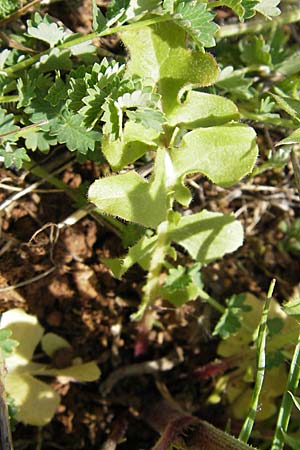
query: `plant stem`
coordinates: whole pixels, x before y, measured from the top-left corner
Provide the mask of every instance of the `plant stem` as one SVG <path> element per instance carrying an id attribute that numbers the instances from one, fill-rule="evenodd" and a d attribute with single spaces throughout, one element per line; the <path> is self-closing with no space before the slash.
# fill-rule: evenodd
<path id="1" fill-rule="evenodd" d="M 0 103 L 4 103 L 15 102 L 19 100 L 19 96 L 17 95 L 12 95 L 8 96 L 9 95 L 5 96 L 0 96 Z"/>
<path id="2" fill-rule="evenodd" d="M 292 149 L 291 152 L 291 158 L 294 174 L 295 182 L 298 192 L 299 196 L 300 194 L 300 172 L 299 161 L 296 154 L 294 149 Z"/>
<path id="3" fill-rule="evenodd" d="M 141 307 L 137 313 L 133 316 L 135 321 L 141 319 L 141 322 L 139 327 L 142 334 L 147 334 L 152 326 L 154 318 L 154 313 L 150 307 L 154 305 L 158 297 L 161 284 L 160 281 L 160 276 L 167 251 L 169 242 L 168 233 L 168 222 L 164 221 L 158 226 L 157 233 L 157 241 L 152 255 L 149 269 L 146 283 L 143 289 L 143 299 Z"/>
<path id="4" fill-rule="evenodd" d="M 225 312 L 226 308 L 222 305 L 216 300 L 210 296 L 203 290 L 201 290 L 200 295 L 201 298 L 207 302 L 211 306 L 222 314 Z"/>
<path id="5" fill-rule="evenodd" d="M 169 21 L 171 17 L 167 16 L 160 16 L 145 20 L 143 20 L 131 24 L 118 26 L 107 29 L 99 33 L 95 32 L 85 35 L 77 37 L 61 44 L 55 47 L 61 50 L 67 49 L 72 47 L 94 39 L 110 35 L 116 33 L 143 28 L 147 26 L 162 22 Z M 18 63 L 2 71 L 8 76 L 14 76 L 15 72 L 18 72 L 22 70 L 26 69 L 39 60 L 41 56 L 49 54 L 52 49 L 48 49 L 40 53 Z"/>
<path id="6" fill-rule="evenodd" d="M 185 450 L 250 450 L 251 447 L 219 429 L 216 428 L 209 423 L 195 417 L 180 409 L 179 406 L 168 401 L 160 399 L 151 399 L 145 406 L 145 410 L 143 416 L 146 422 L 153 428 L 161 434 L 161 437 L 152 450 L 167 450 L 174 445 L 177 449 Z"/>
<path id="7" fill-rule="evenodd" d="M 296 346 L 294 352 L 290 367 L 286 388 L 283 396 L 282 401 L 279 412 L 277 421 L 276 428 L 273 440 L 271 450 L 282 450 L 284 445 L 284 437 L 282 432 L 286 433 L 288 428 L 291 412 L 293 404 L 292 396 L 290 394 L 291 392 L 294 396 L 298 387 L 300 375 L 300 332 L 299 334 L 298 341 Z"/>
<path id="8" fill-rule="evenodd" d="M 295 124 L 293 120 L 286 119 L 279 117 L 278 118 L 266 117 L 262 114 L 249 112 L 241 108 L 240 110 L 241 118 L 251 120 L 262 123 L 269 124 L 279 127 L 284 128 L 288 128 L 295 129 L 299 127 L 299 124 Z"/>
<path id="9" fill-rule="evenodd" d="M 266 357 L 265 352 L 267 333 L 267 321 L 270 304 L 272 297 L 276 281 L 277 280 L 273 279 L 270 284 L 270 285 L 266 301 L 263 310 L 260 323 L 257 341 L 257 365 L 256 378 L 255 385 L 253 389 L 249 412 L 241 430 L 239 437 L 240 440 L 244 442 L 248 442 L 254 425 L 254 422 L 258 406 L 258 402 L 264 379 L 265 369 L 265 365 Z"/>
<path id="10" fill-rule="evenodd" d="M 5 369 L 3 355 L 0 349 L 0 436 L 1 450 L 13 450 L 13 446 L 9 423 L 8 412 L 6 400 L 5 387 L 4 381 L 5 377 Z"/>
<path id="11" fill-rule="evenodd" d="M 239 23 L 232 25 L 225 25 L 220 28 L 215 36 L 220 39 L 227 37 L 237 36 L 242 35 L 248 33 L 259 33 L 276 26 L 281 26 L 285 24 L 289 24 L 294 23 L 300 21 L 300 9 L 298 8 L 283 13 L 279 16 L 275 17 L 268 21 L 266 20 L 255 20 L 244 23 Z"/>

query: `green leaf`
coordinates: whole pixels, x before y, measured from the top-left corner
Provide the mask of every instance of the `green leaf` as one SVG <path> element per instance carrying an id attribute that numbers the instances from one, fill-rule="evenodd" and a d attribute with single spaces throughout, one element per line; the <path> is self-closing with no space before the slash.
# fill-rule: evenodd
<path id="1" fill-rule="evenodd" d="M 203 265 L 223 256 L 224 254 L 232 252 L 242 245 L 243 241 L 243 229 L 241 224 L 235 220 L 234 216 L 227 214 L 215 213 L 204 210 L 199 213 L 182 217 L 174 228 L 168 234 L 169 238 L 183 247 L 187 250 L 194 260 L 199 261 Z"/>
<path id="2" fill-rule="evenodd" d="M 135 111 L 127 111 L 127 116 L 138 124 L 140 124 L 147 129 L 152 129 L 162 133 L 163 129 L 163 125 L 166 121 L 164 114 L 160 111 L 147 108 L 142 109 L 138 109 Z"/>
<path id="3" fill-rule="evenodd" d="M 271 369 L 277 367 L 278 367 L 285 362 L 286 358 L 286 357 L 283 352 L 282 349 L 277 349 L 274 351 L 268 351 L 266 357 L 266 367 L 267 369 Z"/>
<path id="4" fill-rule="evenodd" d="M 7 392 L 14 400 L 15 405 L 17 409 L 16 419 L 26 424 L 37 426 L 44 426 L 51 421 L 60 402 L 60 396 L 48 385 L 27 373 L 8 373 L 5 380 L 6 388 Z"/>
<path id="5" fill-rule="evenodd" d="M 170 126 L 182 125 L 189 129 L 200 127 L 219 125 L 239 118 L 238 110 L 235 104 L 226 98 L 220 96 L 194 91 L 189 91 L 184 102 L 174 107 L 167 117 Z"/>
<path id="6" fill-rule="evenodd" d="M 12 141 L 16 140 L 14 134 L 19 128 L 18 126 L 14 125 L 14 118 L 13 114 L 7 114 L 6 110 L 0 107 L 0 142 L 3 141 L 3 142 L 8 140 Z M 10 135 L 4 136 L 5 135 L 9 133 L 11 133 Z"/>
<path id="7" fill-rule="evenodd" d="M 67 71 L 71 70 L 72 66 L 71 54 L 68 49 L 61 50 L 58 48 L 53 48 L 50 52 L 46 54 L 41 56 L 39 60 L 35 66 L 41 72 L 48 72 L 56 70 L 62 70 Z"/>
<path id="8" fill-rule="evenodd" d="M 63 28 L 58 26 L 55 22 L 50 23 L 46 23 L 46 21 L 43 21 L 35 27 L 29 25 L 27 31 L 28 34 L 36 39 L 41 40 L 49 44 L 52 49 L 57 43 L 62 41 L 66 34 Z"/>
<path id="9" fill-rule="evenodd" d="M 67 97 L 67 88 L 65 84 L 62 79 L 58 77 L 55 81 L 51 86 L 45 98 L 45 100 L 49 101 L 51 105 L 55 107 L 56 106 L 61 103 L 61 101 L 66 99 Z"/>
<path id="10" fill-rule="evenodd" d="M 34 375 L 41 376 L 58 376 L 66 378 L 70 381 L 93 381 L 99 378 L 100 372 L 96 364 L 93 362 L 75 365 L 64 369 L 55 369 L 49 368 L 44 364 L 31 362 L 35 348 L 40 343 L 44 330 L 39 323 L 36 317 L 28 314 L 24 311 L 20 309 L 12 309 L 2 314 L 1 327 L 4 331 L 8 328 L 12 331 L 13 338 L 18 340 L 19 345 L 14 352 L 6 358 L 6 365 L 8 372 L 6 376 L 5 383 L 8 394 L 12 397 L 17 408 L 17 412 L 16 419 L 30 425 L 43 426 L 50 422 L 60 402 L 60 398 L 50 385 L 36 379 Z M 44 343 L 49 351 L 53 350 L 58 346 L 57 339 L 53 347 L 53 336 L 51 345 L 49 345 L 49 338 L 46 337 Z M 65 341 L 60 338 L 59 346 L 65 346 Z"/>
<path id="11" fill-rule="evenodd" d="M 66 113 L 55 121 L 52 125 L 52 128 L 50 134 L 56 136 L 59 143 L 65 143 L 69 150 L 73 151 L 77 150 L 79 153 L 86 154 L 89 150 L 94 151 L 97 144 L 101 139 L 101 133 L 97 131 L 87 131 L 82 125 L 82 118 L 79 114 L 75 115 L 71 115 Z"/>
<path id="12" fill-rule="evenodd" d="M 249 39 L 241 41 L 239 46 L 241 51 L 241 58 L 244 63 L 248 65 L 255 64 L 264 64 L 270 66 L 271 64 L 271 60 L 270 45 L 267 44 L 264 39 L 260 34 L 259 36 L 254 36 Z"/>
<path id="13" fill-rule="evenodd" d="M 222 126 L 206 128 L 199 128 L 188 133 L 183 138 L 180 147 L 172 149 L 170 153 L 176 176 L 176 180 L 180 178 L 182 181 L 188 173 L 192 173 L 201 172 L 215 183 L 224 186 L 229 186 L 235 183 L 251 171 L 255 163 L 258 152 L 255 140 L 255 133 L 253 129 L 245 125 L 239 124 L 231 124 Z M 182 184 L 176 184 L 176 199 L 181 203 L 187 205 L 191 198 L 190 193 L 186 187 Z"/>
<path id="14" fill-rule="evenodd" d="M 232 334 L 234 334 L 237 330 L 241 328 L 241 321 L 240 317 L 241 311 L 248 311 L 252 308 L 244 303 L 246 298 L 245 294 L 240 294 L 238 295 L 233 295 L 230 299 L 226 301 L 227 306 L 225 311 L 219 320 L 214 330 L 213 334 L 218 335 L 223 339 L 227 338 Z"/>
<path id="15" fill-rule="evenodd" d="M 144 236 L 134 245 L 130 248 L 127 254 L 124 258 L 119 258 L 103 259 L 102 261 L 112 272 L 115 277 L 119 279 L 125 274 L 130 267 L 137 263 L 146 271 L 149 267 L 151 257 L 155 244 L 157 240 L 157 236 L 150 237 Z"/>
<path id="16" fill-rule="evenodd" d="M 120 139 L 111 142 L 109 135 L 106 136 L 103 140 L 102 147 L 102 151 L 111 166 L 115 170 L 120 170 L 126 165 L 135 161 L 142 156 L 148 151 L 153 150 L 158 147 L 155 141 L 159 136 L 161 134 L 153 128 L 146 128 L 141 124 L 130 121 L 127 121 L 122 135 Z"/>
<path id="17" fill-rule="evenodd" d="M 14 353 L 7 361 L 7 368 L 10 370 L 17 367 L 23 363 L 32 359 L 34 351 L 40 340 L 44 332 L 44 328 L 39 324 L 37 319 L 35 316 L 29 315 L 24 311 L 16 308 L 17 309 L 12 309 L 2 314 L 1 321 L 1 328 L 10 330 L 14 339 L 20 344 L 16 349 Z"/>
<path id="18" fill-rule="evenodd" d="M 61 349 L 66 348 L 72 348 L 71 346 L 65 339 L 54 333 L 47 333 L 42 337 L 41 341 L 41 345 L 42 349 L 48 356 L 53 357 L 56 352 Z"/>
<path id="19" fill-rule="evenodd" d="M 300 411 L 300 397 L 298 397 L 292 394 L 294 393 L 290 392 L 289 391 L 290 396 L 291 396 L 294 403 L 294 404 L 299 411 Z"/>
<path id="20" fill-rule="evenodd" d="M 296 297 L 297 298 L 292 298 L 292 299 L 285 303 L 284 302 L 283 308 L 286 313 L 291 316 L 300 316 L 300 298 Z"/>
<path id="21" fill-rule="evenodd" d="M 19 0 L 1 0 L 0 7 L 0 19 L 1 19 L 9 15 L 15 11 L 16 10 L 17 10 L 20 5 L 20 4 Z"/>
<path id="22" fill-rule="evenodd" d="M 128 64 L 128 75 L 136 75 L 143 78 L 145 85 L 157 84 L 164 103 L 163 106 L 164 111 L 168 113 L 177 103 L 177 96 L 182 94 L 189 86 L 207 86 L 213 83 L 216 79 L 218 72 L 217 66 L 214 59 L 211 55 L 200 52 L 195 52 L 185 49 L 185 32 L 177 25 L 171 22 L 162 23 L 151 27 L 146 27 L 140 30 L 128 31 L 122 33 L 122 39 L 130 51 L 131 58 Z"/>
<path id="23" fill-rule="evenodd" d="M 245 99 L 250 99 L 253 95 L 250 88 L 253 83 L 253 79 L 249 77 L 250 78 L 245 78 L 245 73 L 241 70 L 234 70 L 232 66 L 226 66 L 220 73 L 217 81 L 216 86 L 236 97 L 238 99 L 244 98 Z"/>
<path id="24" fill-rule="evenodd" d="M 201 3 L 195 0 L 178 0 L 175 5 L 173 18 L 176 24 L 183 28 L 194 41 L 201 47 L 212 47 L 215 45 L 214 34 L 218 31 L 218 26 L 213 21 L 215 15 L 211 11 L 207 11 L 207 7 L 206 3 Z"/>
<path id="25" fill-rule="evenodd" d="M 16 148 L 14 145 L 7 142 L 4 148 L 2 150 L 0 147 L 0 155 L 4 157 L 4 162 L 5 168 L 10 168 L 8 167 L 14 166 L 18 169 L 22 168 L 23 162 L 24 161 L 30 161 L 30 159 L 28 155 L 27 154 L 26 149 L 22 147 Z"/>
<path id="26" fill-rule="evenodd" d="M 280 15 L 281 12 L 280 9 L 276 6 L 280 4 L 280 0 L 259 0 L 258 4 L 255 6 L 255 10 L 263 15 L 267 18 L 275 17 L 276 16 Z"/>
<path id="27" fill-rule="evenodd" d="M 209 53 L 195 52 L 191 52 L 183 48 L 177 48 L 170 52 L 168 57 L 161 66 L 160 70 L 159 91 L 162 96 L 162 103 L 163 109 L 166 114 L 170 113 L 174 107 L 176 107 L 185 91 L 194 86 L 201 87 L 210 85 L 217 79 L 218 70 L 214 59 Z"/>
<path id="28" fill-rule="evenodd" d="M 286 138 L 285 138 L 276 144 L 277 146 L 280 145 L 290 145 L 299 144 L 300 142 L 300 128 L 299 128 L 294 131 Z"/>
<path id="29" fill-rule="evenodd" d="M 243 8 L 243 4 L 242 0 L 222 0 L 222 5 L 227 7 L 231 9 L 236 13 L 239 18 L 240 21 L 243 21 L 244 17 L 246 12 L 244 6 Z"/>
<path id="30" fill-rule="evenodd" d="M 165 177 L 165 153 L 163 149 L 159 149 L 156 159 L 154 174 L 154 178 L 149 182 L 145 180 L 134 171 L 128 172 L 124 174 L 103 178 L 94 182 L 89 189 L 88 196 L 90 201 L 96 205 L 101 210 L 111 215 L 149 227 L 156 228 L 160 223 L 166 219 L 168 204 Z"/>
<path id="31" fill-rule="evenodd" d="M 26 148 L 31 150 L 34 151 L 38 149 L 39 151 L 47 153 L 50 149 L 50 147 L 56 145 L 57 141 L 56 137 L 53 137 L 49 136 L 48 132 L 38 131 L 34 132 L 27 132 L 25 136 L 24 134 L 25 140 L 25 144 Z"/>
<path id="32" fill-rule="evenodd" d="M 298 122 L 300 121 L 300 100 L 285 95 L 283 96 L 271 93 L 272 96 L 283 111 L 284 111 L 288 114 L 294 119 Z"/>
<path id="33" fill-rule="evenodd" d="M 14 350 L 18 345 L 18 343 L 16 340 L 10 339 L 11 334 L 12 336 L 12 331 L 8 329 L 0 329 L 0 351 L 2 351 L 2 354 L 4 358 L 9 357 L 7 356 L 11 355 Z"/>
<path id="34" fill-rule="evenodd" d="M 93 23 L 93 30 L 98 33 L 103 32 L 101 31 L 105 30 L 107 23 L 107 21 L 100 8 L 101 7 L 97 7 L 96 0 L 92 0 Z"/>
<path id="35" fill-rule="evenodd" d="M 255 15 L 255 9 L 256 5 L 258 5 L 260 0 L 242 0 L 242 5 L 245 10 L 244 19 L 249 19 Z"/>
<path id="36" fill-rule="evenodd" d="M 300 442 L 300 437 L 299 435 L 295 437 L 289 435 L 285 432 L 282 429 L 281 432 L 284 438 L 284 442 L 292 449 L 295 450 L 299 450 Z"/>
<path id="37" fill-rule="evenodd" d="M 55 368 L 47 369 L 43 369 L 43 376 L 54 376 L 62 378 L 65 380 L 76 382 L 90 382 L 98 380 L 100 375 L 100 370 L 95 362 L 90 362 L 86 363 L 79 364 L 79 365 L 75 364 L 66 368 L 60 369 Z"/>
<path id="38" fill-rule="evenodd" d="M 177 307 L 181 306 L 188 301 L 196 299 L 200 291 L 198 283 L 195 282 L 195 274 L 199 274 L 200 264 L 195 264 L 191 267 L 187 267 L 179 266 L 176 268 L 172 268 L 170 269 L 165 282 L 161 289 L 160 294 L 163 298 L 169 301 Z"/>

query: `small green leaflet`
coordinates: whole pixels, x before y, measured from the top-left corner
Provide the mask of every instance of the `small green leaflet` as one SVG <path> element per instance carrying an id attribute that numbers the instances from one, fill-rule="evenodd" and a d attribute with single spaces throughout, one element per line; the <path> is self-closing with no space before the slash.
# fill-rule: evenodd
<path id="1" fill-rule="evenodd" d="M 14 131 L 15 133 L 19 128 L 18 126 L 14 125 L 14 118 L 13 114 L 7 114 L 6 110 L 0 107 L 0 143 L 8 140 L 11 141 L 15 141 L 16 139 L 14 135 Z"/>
<path id="2" fill-rule="evenodd" d="M 98 6 L 97 8 L 96 0 L 92 0 L 93 23 L 93 30 L 97 32 L 99 32 L 103 31 L 106 27 L 107 21 L 100 8 Z"/>
<path id="3" fill-rule="evenodd" d="M 174 13 L 173 18 L 176 24 L 183 28 L 192 39 L 201 47 L 213 47 L 215 44 L 214 36 L 218 29 L 218 26 L 213 21 L 215 15 L 211 11 L 207 11 L 207 7 L 206 3 L 200 3 L 196 0 L 178 0 L 175 4 Z"/>
<path id="4" fill-rule="evenodd" d="M 28 35 L 33 37 L 36 39 L 41 40 L 49 44 L 50 48 L 53 48 L 57 43 L 62 42 L 65 37 L 69 35 L 69 33 L 66 33 L 62 27 L 60 27 L 55 23 L 50 21 L 48 15 L 43 18 L 37 13 L 35 13 L 34 19 L 27 21 L 28 26 L 27 31 Z"/>
<path id="5" fill-rule="evenodd" d="M 164 299 L 166 299 L 172 303 L 177 307 L 181 306 L 188 301 L 196 299 L 199 294 L 201 285 L 200 270 L 201 266 L 198 262 L 190 267 L 184 267 L 179 265 L 177 268 L 171 268 L 169 271 L 165 282 L 161 289 L 160 294 Z"/>
<path id="6" fill-rule="evenodd" d="M 225 311 L 219 320 L 214 330 L 213 334 L 218 335 L 223 339 L 227 338 L 232 334 L 234 334 L 237 330 L 241 328 L 241 322 L 240 317 L 241 311 L 247 311 L 251 310 L 251 306 L 244 304 L 246 298 L 246 294 L 240 294 L 238 295 L 233 295 L 230 299 L 226 301 L 227 306 Z"/>
<path id="7" fill-rule="evenodd" d="M 5 358 L 11 354 L 16 346 L 18 345 L 18 342 L 12 339 L 9 338 L 12 334 L 12 332 L 8 329 L 0 329 L 0 349 L 2 352 L 3 357 Z"/>
<path id="8" fill-rule="evenodd" d="M 280 0 L 260 0 L 256 6 L 255 5 L 255 10 L 263 15 L 267 18 L 275 17 L 276 16 L 280 15 L 281 12 L 280 9 L 276 7 L 280 4 Z"/>
<path id="9" fill-rule="evenodd" d="M 18 169 L 22 168 L 23 161 L 30 161 L 30 159 L 28 155 L 27 154 L 26 149 L 22 147 L 18 148 L 15 147 L 14 144 L 9 144 L 11 143 L 7 142 L 4 149 L 0 149 L 0 156 L 4 157 L 4 164 L 6 168 L 8 168 L 12 166 L 14 166 Z"/>
<path id="10" fill-rule="evenodd" d="M 86 154 L 90 150 L 94 151 L 98 141 L 99 143 L 102 136 L 100 132 L 93 130 L 88 132 L 82 125 L 82 118 L 79 114 L 75 115 L 71 115 L 67 113 L 54 121 L 52 123 L 50 135 L 57 136 L 58 143 L 65 143 L 70 151 L 75 151 L 76 149 L 79 153 Z"/>

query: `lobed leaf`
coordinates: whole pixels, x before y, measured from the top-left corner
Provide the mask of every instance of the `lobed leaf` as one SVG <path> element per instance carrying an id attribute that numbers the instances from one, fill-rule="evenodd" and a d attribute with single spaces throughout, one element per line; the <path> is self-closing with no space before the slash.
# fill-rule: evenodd
<path id="1" fill-rule="evenodd" d="M 133 171 L 123 174 L 105 178 L 95 181 L 89 189 L 88 196 L 91 202 L 95 204 L 99 209 L 107 213 L 142 225 L 148 227 L 156 228 L 159 224 L 165 220 L 168 208 L 167 189 L 165 181 L 165 174 L 164 151 L 159 148 L 154 171 L 154 178 L 149 182 Z"/>
<path id="2" fill-rule="evenodd" d="M 194 91 L 189 91 L 184 102 L 178 104 L 167 114 L 168 124 L 172 126 L 180 125 L 186 128 L 191 129 L 202 127 L 219 125 L 239 118 L 238 110 L 235 104 L 226 98 L 220 96 Z"/>
<path id="3" fill-rule="evenodd" d="M 159 92 L 162 96 L 163 102 L 163 109 L 167 114 L 177 103 L 177 97 L 179 93 L 183 93 L 189 86 L 207 86 L 213 83 L 216 79 L 218 71 L 217 66 L 214 59 L 211 55 L 200 52 L 195 52 L 185 49 L 185 34 L 184 30 L 174 23 L 170 22 L 156 25 L 133 31 L 127 31 L 122 33 L 122 39 L 130 52 L 130 60 L 128 64 L 128 74 L 132 76 L 136 75 L 144 79 L 145 85 L 150 85 L 157 84 Z"/>
<path id="4" fill-rule="evenodd" d="M 122 135 L 118 140 L 110 140 L 109 135 L 107 135 L 103 140 L 102 147 L 102 151 L 110 165 L 115 170 L 120 170 L 126 165 L 135 161 L 142 156 L 148 151 L 157 149 L 157 142 L 154 141 L 159 137 L 160 132 L 152 128 L 146 128 L 141 124 L 130 120 L 126 122 Z"/>
<path id="5" fill-rule="evenodd" d="M 240 223 L 234 219 L 233 215 L 211 212 L 204 210 L 198 213 L 188 216 L 182 216 L 174 229 L 170 231 L 168 235 L 170 239 L 183 247 L 187 250 L 194 260 L 199 261 L 203 265 L 223 256 L 227 253 L 232 252 L 242 245 L 243 241 L 243 229 Z"/>
<path id="6" fill-rule="evenodd" d="M 177 179 L 183 180 L 188 173 L 200 172 L 205 175 L 215 183 L 224 186 L 229 186 L 235 183 L 251 171 L 255 163 L 258 152 L 255 140 L 255 133 L 253 129 L 243 124 L 230 124 L 216 127 L 199 128 L 188 133 L 183 137 L 180 147 L 171 149 L 170 153 Z M 175 187 L 176 191 L 176 199 L 181 203 L 185 205 L 189 203 L 191 197 L 187 188 L 182 184 L 178 183 Z"/>

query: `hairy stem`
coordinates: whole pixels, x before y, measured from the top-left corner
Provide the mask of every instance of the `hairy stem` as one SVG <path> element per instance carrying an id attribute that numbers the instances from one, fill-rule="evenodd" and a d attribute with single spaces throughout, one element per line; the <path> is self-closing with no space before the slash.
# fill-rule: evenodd
<path id="1" fill-rule="evenodd" d="M 248 33 L 259 33 L 276 26 L 280 26 L 293 23 L 300 21 L 300 9 L 298 8 L 282 13 L 280 16 L 274 17 L 270 21 L 264 20 L 255 20 L 244 23 L 239 23 L 231 25 L 225 25 L 220 28 L 215 36 L 220 39 L 228 37 L 236 36 L 241 35 Z"/>
<path id="2" fill-rule="evenodd" d="M 5 367 L 3 357 L 1 350 L 0 351 L 0 434 L 1 450 L 13 450 L 13 447 L 11 435 L 9 423 L 8 413 L 4 383 L 5 375 Z"/>
<path id="3" fill-rule="evenodd" d="M 146 422 L 162 435 L 152 450 L 168 450 L 172 445 L 181 450 L 250 450 L 251 447 L 219 429 L 216 428 L 207 422 L 199 419 L 191 415 L 180 409 L 177 405 L 162 399 L 153 399 L 152 402 L 147 401 L 143 416 Z"/>

